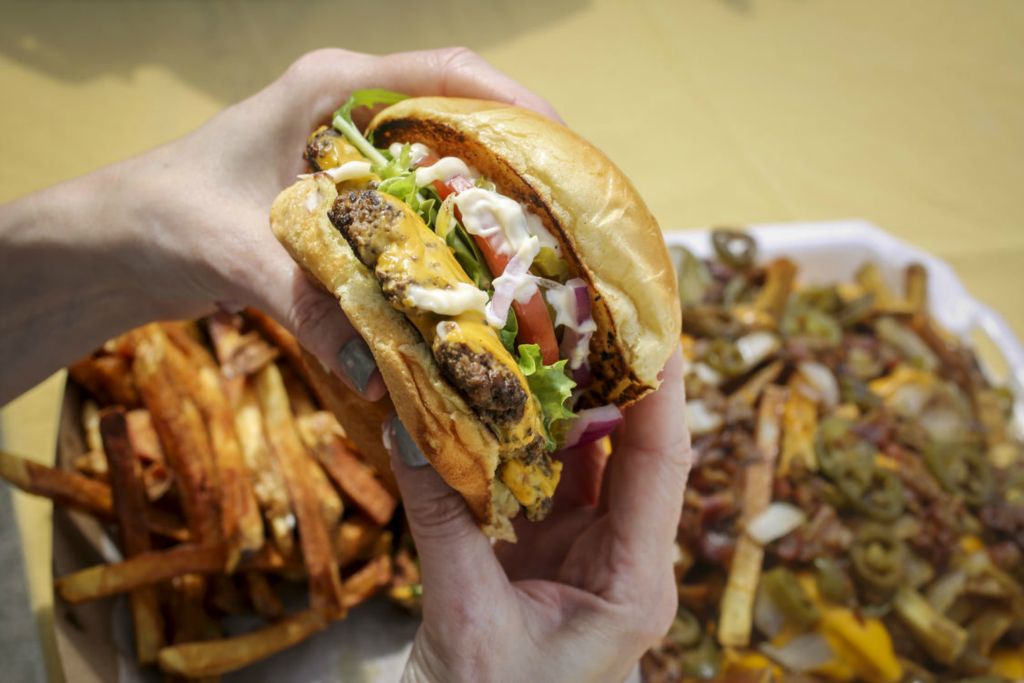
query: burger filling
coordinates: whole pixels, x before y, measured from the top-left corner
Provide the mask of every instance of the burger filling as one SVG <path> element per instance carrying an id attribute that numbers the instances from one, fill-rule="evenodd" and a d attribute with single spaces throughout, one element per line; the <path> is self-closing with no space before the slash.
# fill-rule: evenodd
<path id="1" fill-rule="evenodd" d="M 309 139 L 305 156 L 316 171 L 330 174 L 340 193 L 328 216 L 364 265 L 373 270 L 390 305 L 403 312 L 430 346 L 441 373 L 503 445 L 498 477 L 533 520 L 546 516 L 562 466 L 549 455 L 582 430 L 570 428 L 578 416 L 572 410 L 576 389 L 588 383 L 587 361 L 590 337 L 597 328 L 590 316 L 590 298 L 584 281 L 572 278 L 560 246 L 537 217 L 518 202 L 497 192 L 494 185 L 457 157 L 437 157 L 429 148 L 415 141 L 377 150 L 350 121 L 353 107 L 395 102 L 403 96 L 383 91 L 359 91 L 336 113 L 332 128 L 320 128 Z"/>

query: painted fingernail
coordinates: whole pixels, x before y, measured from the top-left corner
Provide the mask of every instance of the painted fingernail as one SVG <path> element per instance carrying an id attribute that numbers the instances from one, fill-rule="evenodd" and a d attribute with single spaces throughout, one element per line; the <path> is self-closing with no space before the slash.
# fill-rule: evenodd
<path id="1" fill-rule="evenodd" d="M 385 447 L 389 449 L 394 448 L 399 459 L 406 465 L 410 467 L 422 467 L 429 463 L 407 431 L 396 414 L 390 421 L 390 430 L 385 430 Z M 394 440 L 389 444 L 389 436 Z"/>
<path id="2" fill-rule="evenodd" d="M 372 353 L 363 339 L 357 336 L 347 342 L 338 353 L 338 360 L 344 373 L 352 383 L 358 392 L 365 393 L 372 377 L 377 368 Z"/>

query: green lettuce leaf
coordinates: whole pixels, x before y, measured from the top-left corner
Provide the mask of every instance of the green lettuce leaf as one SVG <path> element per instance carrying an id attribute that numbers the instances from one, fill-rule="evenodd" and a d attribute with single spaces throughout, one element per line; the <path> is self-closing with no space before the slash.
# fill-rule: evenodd
<path id="1" fill-rule="evenodd" d="M 355 90 L 348 99 L 335 113 L 332 120 L 333 127 L 343 134 L 365 157 L 371 161 L 374 171 L 378 173 L 383 172 L 387 168 L 389 161 L 359 130 L 352 120 L 351 113 L 356 108 L 371 107 L 381 104 L 393 104 L 409 97 L 401 93 L 380 89 Z"/>
<path id="2" fill-rule="evenodd" d="M 516 356 L 515 341 L 518 334 L 518 322 L 514 310 L 510 308 L 508 314 L 507 322 L 503 329 L 498 331 L 498 335 L 503 345 L 514 358 Z"/>
<path id="3" fill-rule="evenodd" d="M 446 243 L 452 251 L 456 259 L 466 273 L 473 281 L 479 289 L 486 291 L 490 288 L 492 277 L 472 239 L 461 225 L 452 220 L 452 227 L 444 238 Z"/>
<path id="4" fill-rule="evenodd" d="M 539 346 L 535 344 L 524 344 L 519 346 L 519 367 L 525 376 L 532 394 L 538 399 L 542 412 L 546 432 L 547 450 L 554 450 L 557 446 L 555 439 L 551 436 L 553 427 L 557 421 L 575 419 L 575 413 L 565 405 L 576 383 L 566 373 L 567 360 L 563 359 L 551 365 L 543 365 Z"/>

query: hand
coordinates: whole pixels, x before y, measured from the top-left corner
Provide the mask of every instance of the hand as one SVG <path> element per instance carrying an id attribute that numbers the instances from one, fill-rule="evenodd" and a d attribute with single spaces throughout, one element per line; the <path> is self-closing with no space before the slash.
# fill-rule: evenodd
<path id="1" fill-rule="evenodd" d="M 662 387 L 627 411 L 624 424 L 613 437 L 613 455 L 607 459 L 597 446 L 568 451 L 552 514 L 542 522 L 517 524 L 518 543 L 491 546 L 461 500 L 429 467 L 408 467 L 420 454 L 393 452 L 393 464 L 420 559 L 424 589 L 423 618 L 406 671 L 406 681 L 623 681 L 644 651 L 668 630 L 676 611 L 677 599 L 673 570 L 673 546 L 691 459 L 690 440 L 684 417 L 685 402 L 681 353 L 677 351 L 664 369 Z M 409 439 L 389 438 L 385 443 L 410 445 Z M 393 419 L 391 438 L 402 427 Z"/>
<path id="2" fill-rule="evenodd" d="M 334 49 L 315 51 L 300 58 L 276 81 L 247 100 L 231 106 L 189 136 L 127 161 L 0 208 L 0 248 L 5 264 L 0 280 L 6 308 L 0 314 L 0 356 L 20 360 L 0 381 L 0 404 L 111 336 L 154 319 L 197 317 L 213 310 L 215 303 L 256 306 L 285 324 L 327 367 L 369 398 L 379 398 L 385 391 L 367 348 L 348 323 L 334 298 L 313 286 L 274 238 L 268 226 L 269 207 L 276 194 L 305 170 L 302 154 L 306 138 L 357 88 L 379 87 L 416 95 L 434 94 L 503 100 L 555 117 L 554 109 L 468 50 L 456 48 L 375 56 Z"/>

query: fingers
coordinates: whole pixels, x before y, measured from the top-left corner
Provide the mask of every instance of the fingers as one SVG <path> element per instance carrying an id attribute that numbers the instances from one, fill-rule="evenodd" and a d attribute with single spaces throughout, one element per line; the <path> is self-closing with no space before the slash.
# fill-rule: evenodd
<path id="1" fill-rule="evenodd" d="M 570 449 L 558 454 L 563 466 L 561 479 L 554 495 L 554 513 L 564 510 L 597 504 L 605 466 L 608 459 L 603 446 L 599 443 L 590 443 L 583 447 Z"/>
<path id="2" fill-rule="evenodd" d="M 260 300 L 254 304 L 293 332 L 300 344 L 318 358 L 323 365 L 347 385 L 369 400 L 377 400 L 384 396 L 386 389 L 369 348 L 344 315 L 336 299 L 314 285 L 277 243 L 267 245 L 261 267 L 256 274 L 258 281 L 249 283 L 248 291 L 256 293 Z M 270 258 L 268 252 L 280 251 L 279 258 Z"/>
<path id="3" fill-rule="evenodd" d="M 384 443 L 392 457 L 392 467 L 399 487 L 404 508 L 416 544 L 425 588 L 425 601 L 436 600 L 433 604 L 425 603 L 424 608 L 449 604 L 464 597 L 467 591 L 477 591 L 494 596 L 507 587 L 507 582 L 488 539 L 479 528 L 461 496 L 447 485 L 428 463 L 396 416 L 383 426 Z"/>
<path id="4" fill-rule="evenodd" d="M 626 545 L 625 552 L 630 555 L 653 558 L 669 558 L 682 506 L 683 495 L 692 460 L 689 431 L 685 419 L 685 398 L 681 352 L 677 349 L 664 369 L 662 386 L 626 411 L 624 424 L 613 438 L 613 453 L 606 469 L 602 506 L 606 509 L 617 538 Z"/>
<path id="5" fill-rule="evenodd" d="M 312 106 L 315 121 L 325 120 L 353 90 L 365 88 L 384 88 L 412 95 L 436 95 L 496 100 L 529 109 L 555 120 L 562 121 L 554 108 L 546 101 L 488 63 L 468 48 L 448 48 L 398 53 L 381 57 L 337 49 L 318 50 L 305 55 L 295 62 L 282 80 L 295 84 L 307 93 L 304 100 Z"/>

